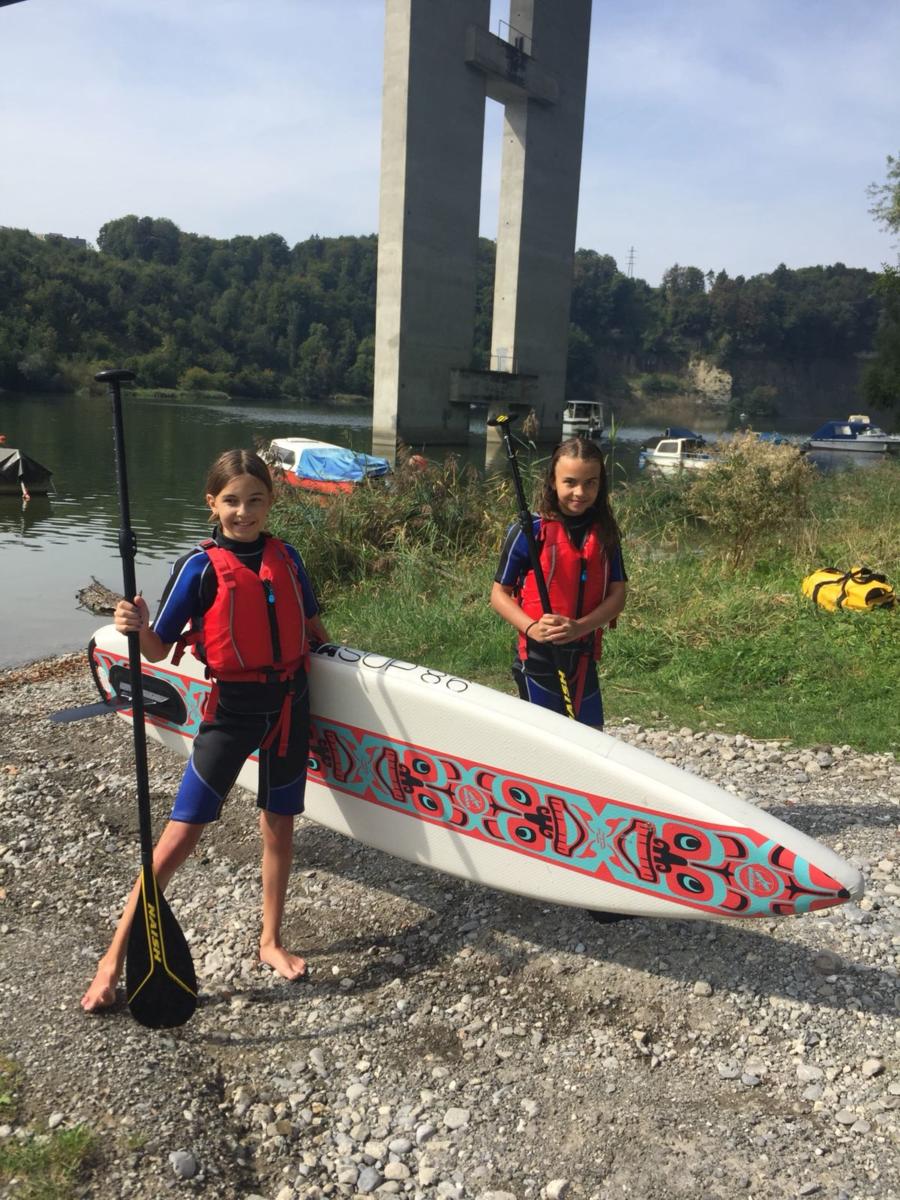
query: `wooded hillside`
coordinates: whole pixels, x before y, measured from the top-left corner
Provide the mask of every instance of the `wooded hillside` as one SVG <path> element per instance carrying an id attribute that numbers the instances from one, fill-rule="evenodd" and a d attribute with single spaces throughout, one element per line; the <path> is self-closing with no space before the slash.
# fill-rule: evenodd
<path id="1" fill-rule="evenodd" d="M 127 216 L 106 223 L 95 250 L 13 229 L 0 228 L 0 387 L 19 391 L 77 390 L 102 366 L 115 362 L 135 369 L 143 386 L 225 390 L 230 393 L 261 396 L 285 393 L 313 399 L 339 393 L 372 394 L 377 237 L 311 238 L 292 247 L 278 234 L 222 240 L 182 231 L 169 219 Z M 579 397 L 615 392 L 623 377 L 646 374 L 645 389 L 665 388 L 665 372 L 678 373 L 697 352 L 723 368 L 742 355 L 783 362 L 829 359 L 849 361 L 872 346 L 880 312 L 875 273 L 838 264 L 791 270 L 785 267 L 746 279 L 674 264 L 657 287 L 622 273 L 611 256 L 580 249 L 575 256 L 569 356 L 568 393 Z M 480 240 L 476 340 L 472 366 L 488 365 L 494 243 Z"/>

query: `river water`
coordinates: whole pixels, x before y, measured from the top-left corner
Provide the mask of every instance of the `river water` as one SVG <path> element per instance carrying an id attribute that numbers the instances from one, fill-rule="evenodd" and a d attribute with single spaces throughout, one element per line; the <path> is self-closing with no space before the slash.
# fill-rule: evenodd
<path id="1" fill-rule="evenodd" d="M 25 507 L 17 497 L 0 496 L 0 666 L 9 666 L 83 647 L 103 619 L 77 607 L 76 592 L 90 583 L 92 576 L 114 590 L 121 590 L 122 566 L 118 551 L 119 515 L 109 400 L 104 396 L 16 395 L 0 393 L 0 428 L 8 445 L 20 449 L 53 471 L 56 491 L 49 497 L 34 497 Z M 278 436 L 314 436 L 365 451 L 370 449 L 371 407 L 297 406 L 296 402 L 205 399 L 138 399 L 125 392 L 123 402 L 132 526 L 137 538 L 136 577 L 153 611 L 173 560 L 207 532 L 203 487 L 207 467 L 220 452 L 233 446 L 259 446 Z M 617 477 L 635 474 L 639 442 L 679 417 L 674 414 L 657 425 L 621 425 L 616 453 Z M 469 446 L 422 451 L 435 458 L 452 451 L 478 466 L 484 449 L 476 425 Z M 709 436 L 724 430 L 724 418 L 710 416 L 683 421 Z"/>

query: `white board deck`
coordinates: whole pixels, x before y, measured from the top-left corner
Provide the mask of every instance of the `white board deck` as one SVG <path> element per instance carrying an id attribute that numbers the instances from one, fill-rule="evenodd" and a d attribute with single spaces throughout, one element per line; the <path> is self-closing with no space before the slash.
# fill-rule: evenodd
<path id="1" fill-rule="evenodd" d="M 483 686 L 418 665 L 341 645 L 319 647 L 309 664 L 312 719 L 306 815 L 322 825 L 401 858 L 489 886 L 546 902 L 651 917 L 687 918 L 766 917 L 796 914 L 860 898 L 864 884 L 858 871 L 826 846 L 718 787 L 617 739 Z M 168 662 L 143 665 L 145 688 L 174 696 L 173 713 L 147 717 L 148 734 L 188 757 L 208 688 L 201 665 L 188 653 L 176 669 Z M 91 644 L 91 663 L 103 692 L 112 694 L 128 670 L 127 640 L 110 625 L 99 630 Z M 257 763 L 249 759 L 238 781 L 255 792 Z"/>

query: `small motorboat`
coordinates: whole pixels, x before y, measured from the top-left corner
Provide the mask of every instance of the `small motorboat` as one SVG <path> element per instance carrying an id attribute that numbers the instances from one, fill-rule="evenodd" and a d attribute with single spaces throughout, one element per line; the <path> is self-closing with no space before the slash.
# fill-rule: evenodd
<path id="1" fill-rule="evenodd" d="M 563 411 L 562 432 L 564 438 L 580 436 L 587 438 L 594 438 L 600 436 L 604 429 L 604 416 L 602 403 L 593 401 L 569 401 Z"/>
<path id="2" fill-rule="evenodd" d="M 877 453 L 900 449 L 900 435 L 886 433 L 877 426 L 872 424 L 870 418 L 864 414 L 852 414 L 845 420 L 832 420 L 827 422 L 810 437 L 804 448 L 808 450 L 832 450 Z"/>
<path id="3" fill-rule="evenodd" d="M 711 467 L 715 460 L 708 448 L 705 438 L 689 430 L 678 427 L 670 427 L 665 434 L 651 439 L 642 446 L 638 461 L 640 467 L 650 467 L 665 473 L 678 473 L 684 470 L 702 470 Z"/>
<path id="4" fill-rule="evenodd" d="M 641 443 L 641 450 L 644 451 L 655 448 L 659 442 L 665 439 L 691 439 L 697 446 L 705 447 L 707 443 L 705 437 L 686 427 L 676 426 L 670 426 L 661 434 L 649 438 Z"/>
<path id="5" fill-rule="evenodd" d="M 52 471 L 19 450 L 0 444 L 0 495 L 17 495 L 27 500 L 33 495 L 45 495 L 52 490 Z"/>
<path id="6" fill-rule="evenodd" d="M 349 492 L 363 480 L 387 475 L 392 470 L 389 461 L 385 458 L 370 455 L 316 439 L 300 437 L 286 437 L 272 440 L 266 455 L 267 460 L 279 470 L 285 482 L 299 488 L 325 495 L 341 492 Z"/>

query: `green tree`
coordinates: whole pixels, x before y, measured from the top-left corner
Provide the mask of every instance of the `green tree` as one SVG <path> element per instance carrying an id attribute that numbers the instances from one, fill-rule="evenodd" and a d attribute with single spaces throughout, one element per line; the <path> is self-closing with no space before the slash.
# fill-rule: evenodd
<path id="1" fill-rule="evenodd" d="M 358 343 L 355 361 L 347 373 L 345 379 L 345 385 L 348 391 L 354 394 L 371 396 L 373 392 L 375 348 L 374 334 L 364 338 Z"/>
<path id="2" fill-rule="evenodd" d="M 302 396 L 315 398 L 327 395 L 331 389 L 333 374 L 331 353 L 328 328 L 322 323 L 314 323 L 310 326 L 308 338 L 302 343 L 299 352 L 299 361 L 296 373 L 297 381 Z"/>
<path id="3" fill-rule="evenodd" d="M 98 239 L 101 253 L 35 237 L 29 231 L 0 228 L 0 386 L 16 390 L 79 387 L 94 363 L 128 362 L 148 386 L 173 386 L 193 366 L 215 377 L 227 391 L 244 395 L 298 394 L 323 397 L 341 389 L 369 395 L 371 389 L 377 250 L 377 237 L 312 237 L 289 248 L 278 234 L 220 239 L 184 232 L 167 219 L 130 214 L 105 223 Z M 871 352 L 880 311 L 878 395 L 893 385 L 889 364 L 896 308 L 892 277 L 884 277 L 876 292 L 874 274 L 837 264 L 792 270 L 781 264 L 770 274 L 736 279 L 675 264 L 657 288 L 623 274 L 611 255 L 580 248 L 574 258 L 568 386 L 572 395 L 620 391 L 625 375 L 655 373 L 677 378 L 697 350 L 726 367 L 740 355 L 804 362 L 816 358 L 846 359 Z M 496 247 L 491 240 L 478 239 L 473 365 L 488 367 Z M 897 174 L 896 160 L 889 160 L 889 183 L 873 197 L 878 218 L 891 222 Z"/>
<path id="4" fill-rule="evenodd" d="M 869 210 L 878 223 L 895 235 L 900 235 L 900 159 L 888 154 L 887 159 L 887 176 L 884 183 L 872 183 L 867 189 L 867 193 L 873 203 Z"/>
<path id="5" fill-rule="evenodd" d="M 573 323 L 569 328 L 566 380 L 566 395 L 570 398 L 593 399 L 596 374 L 595 352 L 593 343 L 585 332 Z"/>
<path id="6" fill-rule="evenodd" d="M 885 409 L 900 408 L 900 269 L 886 265 L 883 275 L 878 279 L 877 290 L 882 302 L 881 313 L 875 344 L 875 357 L 865 368 L 862 383 L 862 392 L 866 400 L 873 406 Z"/>
<path id="7" fill-rule="evenodd" d="M 863 376 L 862 387 L 863 395 L 873 405 L 885 408 L 900 407 L 900 255 L 897 267 L 886 265 L 877 285 L 877 292 L 881 300 L 881 310 L 875 342 L 875 357 L 867 366 Z M 866 191 L 873 203 L 870 211 L 878 223 L 894 235 L 900 235 L 900 158 L 887 155 L 887 177 L 884 183 L 870 185 Z"/>

